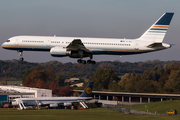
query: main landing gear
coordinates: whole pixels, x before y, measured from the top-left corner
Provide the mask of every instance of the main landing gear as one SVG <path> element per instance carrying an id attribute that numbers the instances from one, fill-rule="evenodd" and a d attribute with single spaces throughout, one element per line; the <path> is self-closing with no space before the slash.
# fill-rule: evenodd
<path id="1" fill-rule="evenodd" d="M 87 61 L 83 60 L 82 61 L 83 55 L 81 52 L 83 51 L 79 51 L 80 59 L 77 60 L 78 63 L 86 64 L 86 62 Z M 96 64 L 96 62 L 92 60 L 91 59 L 93 58 L 93 54 L 90 54 L 90 56 L 89 54 L 90 60 L 87 60 L 88 65 L 89 64 L 94 64 L 92 65 Z"/>
<path id="2" fill-rule="evenodd" d="M 77 62 L 79 63 L 86 64 L 86 61 L 84 60 L 78 59 Z M 96 62 L 91 60 L 87 60 L 87 63 L 90 64 L 96 64 Z"/>
<path id="3" fill-rule="evenodd" d="M 18 51 L 19 53 L 20 58 L 19 61 L 23 61 L 24 60 L 23 55 L 23 51 Z"/>

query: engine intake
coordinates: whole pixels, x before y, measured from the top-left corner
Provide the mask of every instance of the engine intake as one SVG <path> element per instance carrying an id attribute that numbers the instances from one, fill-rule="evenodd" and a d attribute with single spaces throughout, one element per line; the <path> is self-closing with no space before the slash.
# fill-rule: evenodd
<path id="1" fill-rule="evenodd" d="M 71 106 L 73 104 L 71 103 L 64 103 L 64 106 Z"/>
<path id="2" fill-rule="evenodd" d="M 51 56 L 56 57 L 61 57 L 68 56 L 72 53 L 71 52 L 66 50 L 65 48 L 61 47 L 55 47 L 51 48 L 50 52 Z"/>

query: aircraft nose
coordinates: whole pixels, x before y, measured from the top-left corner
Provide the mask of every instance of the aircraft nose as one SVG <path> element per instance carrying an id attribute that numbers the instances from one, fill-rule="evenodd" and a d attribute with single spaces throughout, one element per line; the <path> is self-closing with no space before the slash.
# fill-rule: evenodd
<path id="1" fill-rule="evenodd" d="M 5 49 L 8 44 L 5 42 L 0 46 Z"/>
<path id="2" fill-rule="evenodd" d="M 5 45 L 5 44 L 4 42 L 1 46 L 3 49 Z"/>

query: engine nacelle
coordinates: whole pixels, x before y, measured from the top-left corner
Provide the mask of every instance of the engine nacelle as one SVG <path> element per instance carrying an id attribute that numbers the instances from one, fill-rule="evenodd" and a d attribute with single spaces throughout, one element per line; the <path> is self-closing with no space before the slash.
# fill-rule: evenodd
<path id="1" fill-rule="evenodd" d="M 50 52 L 51 56 L 56 57 L 62 57 L 71 55 L 71 51 L 67 51 L 66 48 L 60 47 L 54 47 L 52 48 L 51 48 Z"/>
<path id="2" fill-rule="evenodd" d="M 72 106 L 72 103 L 64 103 L 64 106 Z"/>
<path id="3" fill-rule="evenodd" d="M 88 57 L 91 55 L 88 53 L 82 52 L 82 54 L 83 55 L 81 55 L 80 54 L 78 50 L 67 50 L 66 48 L 60 47 L 55 47 L 51 48 L 50 52 L 51 56 L 56 57 L 61 57 L 68 56 L 74 58 L 81 58 L 81 56 L 82 56 L 83 57 Z"/>
<path id="4" fill-rule="evenodd" d="M 50 104 L 49 107 L 58 107 L 58 104 L 56 103 L 52 104 Z"/>

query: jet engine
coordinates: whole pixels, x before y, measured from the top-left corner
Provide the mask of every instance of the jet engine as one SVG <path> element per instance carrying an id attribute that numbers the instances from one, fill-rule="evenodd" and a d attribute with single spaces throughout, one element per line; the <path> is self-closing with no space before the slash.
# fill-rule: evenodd
<path id="1" fill-rule="evenodd" d="M 59 57 L 70 56 L 71 55 L 71 51 L 67 51 L 67 49 L 62 47 L 55 47 L 51 48 L 50 52 L 51 56 L 55 57 Z"/>
<path id="2" fill-rule="evenodd" d="M 73 104 L 71 103 L 64 103 L 64 106 L 71 106 Z"/>
<path id="3" fill-rule="evenodd" d="M 52 104 L 50 104 L 49 107 L 58 107 L 58 104 L 56 103 Z"/>

